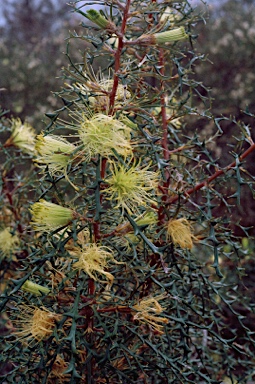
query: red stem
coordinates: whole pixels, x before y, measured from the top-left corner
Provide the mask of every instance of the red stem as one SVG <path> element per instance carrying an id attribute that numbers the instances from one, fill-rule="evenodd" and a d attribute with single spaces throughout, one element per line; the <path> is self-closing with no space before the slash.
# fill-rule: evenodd
<path id="1" fill-rule="evenodd" d="M 210 183 L 211 182 L 218 177 L 236 166 L 236 161 L 234 161 L 226 167 L 215 172 L 215 173 L 205 180 L 199 183 L 194 187 L 187 190 L 184 194 L 187 198 L 188 197 L 193 193 L 199 190 Z M 244 158 L 245 158 L 251 153 L 255 150 L 255 144 L 252 144 L 239 158 L 241 162 Z M 179 199 L 179 196 L 175 196 L 171 198 L 170 198 L 167 203 L 166 205 L 170 205 L 175 202 Z"/>
<path id="2" fill-rule="evenodd" d="M 113 81 L 113 87 L 110 96 L 109 116 L 110 115 L 112 115 L 114 111 L 114 107 L 116 94 L 119 80 L 118 75 L 118 73 L 120 69 L 120 62 L 122 50 L 124 45 L 123 40 L 123 38 L 126 28 L 127 21 L 129 13 L 129 9 L 131 1 L 132 0 L 127 0 L 126 5 L 123 12 L 123 18 L 121 28 L 121 32 L 118 38 L 119 39 L 118 46 L 117 50 L 115 54 L 115 69 Z"/>

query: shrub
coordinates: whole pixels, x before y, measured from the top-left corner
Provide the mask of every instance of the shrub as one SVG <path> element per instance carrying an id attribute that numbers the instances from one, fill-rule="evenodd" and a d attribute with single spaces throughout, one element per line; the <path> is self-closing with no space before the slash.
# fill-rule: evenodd
<path id="1" fill-rule="evenodd" d="M 65 73 L 65 85 L 59 94 L 64 103 L 63 108 L 47 115 L 49 123 L 43 132 L 34 138 L 31 128 L 20 121 L 8 128 L 8 122 L 2 119 L 2 132 L 12 130 L 3 147 L 1 231 L 0 235 L 2 259 L 2 334 L 4 338 L 2 360 L 3 381 L 23 383 L 195 383 L 248 382 L 254 375 L 254 351 L 253 326 L 249 320 L 253 315 L 253 303 L 239 287 L 241 275 L 238 260 L 248 260 L 251 249 L 231 232 L 230 204 L 241 207 L 240 191 L 245 184 L 253 190 L 253 177 L 245 171 L 244 161 L 255 148 L 248 127 L 237 122 L 240 131 L 235 144 L 231 149 L 232 163 L 221 169 L 209 146 L 222 134 L 221 123 L 223 119 L 210 114 L 207 100 L 199 91 L 201 84 L 193 79 L 192 71 L 199 58 L 193 48 L 195 38 L 193 28 L 200 19 L 187 1 L 171 2 L 110 1 L 105 11 L 89 10 L 77 2 L 75 11 L 84 16 L 83 34 L 70 34 L 70 43 L 77 39 L 86 41 L 86 46 L 81 61 L 76 64 L 69 55 L 70 64 Z M 213 131 L 207 136 L 201 136 L 193 120 L 201 117 L 213 123 Z M 22 140 L 24 132 L 31 137 L 32 150 L 28 151 Z M 235 189 L 228 193 L 229 180 L 235 181 Z M 245 237 L 249 238 L 248 229 L 239 224 Z M 96 74 L 93 68 L 100 64 L 102 68 Z M 20 138 L 16 141 L 18 123 Z M 244 152 L 243 143 L 250 146 Z"/>

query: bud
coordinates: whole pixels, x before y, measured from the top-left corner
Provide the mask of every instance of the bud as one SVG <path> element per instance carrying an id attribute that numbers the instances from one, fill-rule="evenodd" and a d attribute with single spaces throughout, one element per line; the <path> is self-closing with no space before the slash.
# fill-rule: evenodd
<path id="1" fill-rule="evenodd" d="M 168 43 L 175 42 L 180 40 L 187 39 L 188 37 L 183 26 L 182 27 L 159 33 L 151 34 L 147 35 L 143 35 L 139 38 L 138 38 L 137 42 L 142 45 L 162 45 Z"/>
<path id="2" fill-rule="evenodd" d="M 114 31 L 117 29 L 115 25 L 111 22 L 109 21 L 97 11 L 92 9 L 89 9 L 84 15 L 91 21 L 100 27 L 100 28 L 105 29 L 112 31 Z"/>
<path id="3" fill-rule="evenodd" d="M 33 281 L 27 280 L 22 286 L 21 288 L 22 290 L 33 294 L 37 296 L 42 296 L 43 294 L 47 295 L 50 291 L 50 289 L 46 287 L 40 285 L 32 282 Z"/>
<path id="4" fill-rule="evenodd" d="M 157 33 L 153 35 L 155 39 L 155 44 L 164 44 L 169 42 L 173 42 L 189 38 L 185 31 L 184 27 L 180 27 L 175 29 L 159 33 Z"/>

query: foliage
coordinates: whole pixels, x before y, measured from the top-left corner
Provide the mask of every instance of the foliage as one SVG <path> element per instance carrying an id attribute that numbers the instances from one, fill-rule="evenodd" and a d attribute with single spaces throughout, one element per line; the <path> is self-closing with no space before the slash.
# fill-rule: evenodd
<path id="1" fill-rule="evenodd" d="M 249 274 L 251 248 L 248 228 L 236 223 L 248 239 L 242 244 L 232 231 L 231 205 L 242 208 L 241 191 L 245 186 L 253 190 L 253 177 L 245 170 L 244 161 L 255 149 L 248 126 L 236 121 L 238 134 L 229 154 L 231 161 L 222 168 L 214 156 L 212 145 L 223 132 L 221 126 L 228 118 L 216 117 L 208 110 L 209 101 L 201 92 L 202 82 L 194 79 L 193 68 L 197 67 L 200 57 L 193 49 L 196 25 L 200 19 L 187 1 L 159 2 L 129 0 L 107 2 L 105 12 L 87 11 L 84 2 L 76 1 L 75 11 L 84 17 L 81 31 L 70 33 L 67 52 L 70 65 L 66 67 L 64 85 L 59 94 L 64 103 L 56 112 L 47 114 L 48 124 L 43 133 L 35 137 L 28 125 L 19 120 L 9 122 L 2 116 L 1 132 L 9 132 L 3 145 L 3 159 L 1 193 L 2 206 L 0 240 L 2 282 L 1 295 L 3 349 L 1 370 L 4 382 L 31 383 L 196 383 L 248 382 L 254 378 L 254 326 L 249 318 L 253 319 L 254 305 L 242 283 L 244 264 Z M 83 42 L 86 48 L 78 61 L 74 60 L 69 47 L 75 41 Z M 205 133 L 196 128 L 196 120 L 203 119 L 212 125 L 212 131 Z M 24 145 L 30 131 L 32 149 Z M 101 62 L 100 72 L 95 70 Z"/>

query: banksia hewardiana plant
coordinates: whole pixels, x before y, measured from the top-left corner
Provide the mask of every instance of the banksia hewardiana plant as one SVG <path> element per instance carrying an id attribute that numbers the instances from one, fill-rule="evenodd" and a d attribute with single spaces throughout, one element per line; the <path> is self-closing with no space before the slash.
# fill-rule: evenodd
<path id="1" fill-rule="evenodd" d="M 233 257 L 247 260 L 250 254 L 235 235 L 237 225 L 248 238 L 250 230 L 239 223 L 231 223 L 231 208 L 242 203 L 242 187 L 248 186 L 253 191 L 253 178 L 245 170 L 244 160 L 255 148 L 247 126 L 234 122 L 241 129 L 236 148 L 231 147 L 232 162 L 225 164 L 216 158 L 213 145 L 222 133 L 221 120 L 210 115 L 206 91 L 194 78 L 192 71 L 200 56 L 193 51 L 195 27 L 199 19 L 187 1 L 150 1 L 107 1 L 105 10 L 86 9 L 86 3 L 77 1 L 76 12 L 83 16 L 83 33 L 71 33 L 67 53 L 70 65 L 65 71 L 64 87 L 59 94 L 64 102 L 63 108 L 47 115 L 49 123 L 44 132 L 35 134 L 32 128 L 18 120 L 5 121 L 2 125 L 9 134 L 3 146 L 4 165 L 2 170 L 0 228 L 2 319 L 4 336 L 1 369 L 8 382 L 31 383 L 199 383 L 248 382 L 254 375 L 254 324 L 245 319 L 246 314 L 253 316 L 249 299 L 244 293 L 245 284 L 238 285 L 239 275 L 228 275 L 227 263 L 233 262 Z M 79 38 L 84 45 L 84 55 L 78 64 L 69 55 L 69 44 Z M 197 129 L 206 119 L 208 130 Z M 242 150 L 242 142 L 249 146 Z"/>

